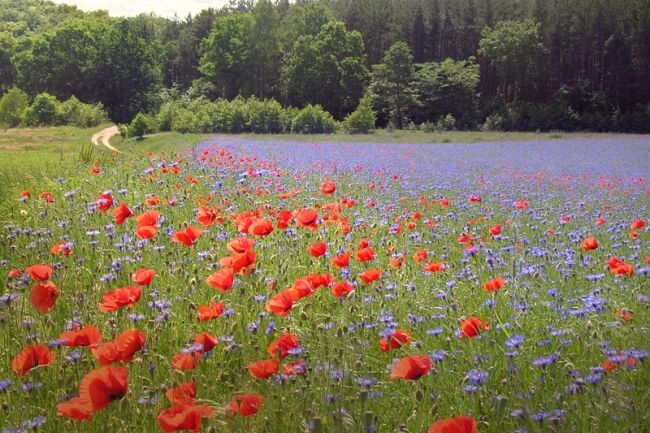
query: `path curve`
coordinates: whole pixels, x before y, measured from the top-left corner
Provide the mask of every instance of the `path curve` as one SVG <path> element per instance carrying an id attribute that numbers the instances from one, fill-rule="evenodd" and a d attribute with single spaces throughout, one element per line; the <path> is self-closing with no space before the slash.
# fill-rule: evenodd
<path id="1" fill-rule="evenodd" d="M 91 143 L 99 147 L 100 143 L 104 146 L 110 150 L 117 153 L 122 153 L 108 142 L 112 137 L 119 134 L 119 129 L 115 125 L 104 129 L 96 133 L 91 137 Z"/>

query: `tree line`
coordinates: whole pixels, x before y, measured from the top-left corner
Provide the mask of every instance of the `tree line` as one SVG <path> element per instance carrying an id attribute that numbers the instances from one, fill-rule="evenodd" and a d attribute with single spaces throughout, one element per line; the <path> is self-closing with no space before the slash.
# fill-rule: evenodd
<path id="1" fill-rule="evenodd" d="M 101 103 L 115 122 L 128 123 L 140 112 L 157 115 L 163 106 L 180 101 L 231 101 L 236 98 L 276 101 L 285 109 L 319 106 L 340 121 L 356 111 L 361 99 L 375 111 L 377 125 L 399 128 L 440 127 L 447 128 L 534 129 L 647 131 L 650 127 L 650 3 L 646 0 L 252 0 L 233 0 L 221 9 L 210 8 L 183 18 L 166 19 L 149 13 L 129 18 L 115 18 L 102 11 L 84 13 L 73 7 L 40 0 L 0 0 L 0 94 L 16 86 L 32 98 L 45 92 L 63 101 L 73 97 L 91 104 Z"/>

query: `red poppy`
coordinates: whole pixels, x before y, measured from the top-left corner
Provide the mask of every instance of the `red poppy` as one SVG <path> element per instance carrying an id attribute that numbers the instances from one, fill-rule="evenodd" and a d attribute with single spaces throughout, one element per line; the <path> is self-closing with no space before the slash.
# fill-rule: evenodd
<path id="1" fill-rule="evenodd" d="M 105 343 L 91 349 L 93 355 L 98 361 L 100 365 L 108 365 L 114 362 L 118 362 L 127 363 L 131 361 L 136 352 L 140 350 L 144 346 L 145 336 L 142 332 L 136 329 L 130 329 L 125 331 L 121 334 L 112 342 Z"/>
<path id="2" fill-rule="evenodd" d="M 111 193 L 109 192 L 104 192 L 97 197 L 96 202 L 96 208 L 101 212 L 106 212 L 112 207 L 113 203 L 113 198 Z"/>
<path id="3" fill-rule="evenodd" d="M 396 363 L 394 365 L 391 370 L 391 379 L 415 380 L 425 375 L 428 375 L 431 369 L 431 361 L 428 356 L 422 355 L 410 355 L 401 359 Z"/>
<path id="4" fill-rule="evenodd" d="M 12 268 L 8 273 L 7 277 L 9 278 L 7 279 L 16 279 L 22 276 L 22 272 L 21 270 L 16 268 Z"/>
<path id="5" fill-rule="evenodd" d="M 641 219 L 637 219 L 630 224 L 630 227 L 633 229 L 640 229 L 644 228 L 647 224 L 645 220 Z"/>
<path id="6" fill-rule="evenodd" d="M 88 373 L 82 379 L 79 388 L 79 394 L 80 402 L 88 408 L 90 413 L 94 413 L 104 409 L 113 401 L 123 398 L 126 394 L 128 389 L 128 376 L 126 367 L 103 366 Z"/>
<path id="7" fill-rule="evenodd" d="M 371 247 L 365 247 L 360 249 L 355 252 L 355 256 L 357 260 L 362 262 L 366 261 L 370 261 L 374 259 L 375 252 L 373 248 Z"/>
<path id="8" fill-rule="evenodd" d="M 28 345 L 18 354 L 11 360 L 11 367 L 13 371 L 20 376 L 24 376 L 28 371 L 39 366 L 42 366 L 54 364 L 56 358 L 53 352 L 48 347 L 41 345 Z"/>
<path id="9" fill-rule="evenodd" d="M 313 229 L 317 228 L 317 222 L 318 214 L 315 210 L 311 209 L 299 209 L 295 211 L 295 217 L 298 224 L 302 227 Z"/>
<path id="10" fill-rule="evenodd" d="M 25 199 L 29 199 L 31 197 L 31 193 L 27 190 L 21 190 L 20 192 L 20 196 Z"/>
<path id="11" fill-rule="evenodd" d="M 601 217 L 598 217 L 595 224 L 598 226 L 605 224 L 606 221 L 605 218 Z"/>
<path id="12" fill-rule="evenodd" d="M 608 260 L 607 265 L 609 268 L 611 273 L 615 275 L 622 275 L 629 276 L 634 274 L 634 269 L 631 265 L 624 262 L 615 256 Z"/>
<path id="13" fill-rule="evenodd" d="M 52 246 L 50 250 L 52 254 L 59 255 L 68 256 L 71 254 L 72 250 L 72 245 L 70 242 L 62 241 Z"/>
<path id="14" fill-rule="evenodd" d="M 240 394 L 234 395 L 232 399 L 225 409 L 227 414 L 231 415 L 250 416 L 256 414 L 263 404 L 264 399 L 261 395 L 252 393 L 247 394 Z"/>
<path id="15" fill-rule="evenodd" d="M 432 262 L 425 265 L 424 264 L 423 270 L 429 272 L 435 273 L 444 271 L 446 269 L 446 265 L 442 262 Z"/>
<path id="16" fill-rule="evenodd" d="M 451 203 L 449 199 L 445 197 L 443 197 L 439 202 L 440 206 L 444 208 L 445 207 L 449 206 Z"/>
<path id="17" fill-rule="evenodd" d="M 614 315 L 618 318 L 625 322 L 629 322 L 631 321 L 633 317 L 633 312 L 630 310 L 625 308 L 623 309 L 617 309 L 614 311 Z"/>
<path id="18" fill-rule="evenodd" d="M 483 284 L 483 288 L 487 291 L 497 291 L 504 287 L 507 281 L 503 278 L 499 277 L 488 281 Z"/>
<path id="19" fill-rule="evenodd" d="M 137 227 L 152 226 L 157 226 L 160 213 L 156 210 L 150 210 L 145 212 L 137 217 Z"/>
<path id="20" fill-rule="evenodd" d="M 293 302 L 291 293 L 290 288 L 279 293 L 269 300 L 265 307 L 266 311 L 274 313 L 279 315 L 283 317 L 286 317 L 292 308 Z"/>
<path id="21" fill-rule="evenodd" d="M 157 226 L 141 226 L 136 229 L 136 234 L 139 238 L 144 239 L 149 239 L 153 238 L 156 234 L 158 229 Z"/>
<path id="22" fill-rule="evenodd" d="M 180 353 L 175 355 L 172 359 L 172 368 L 179 370 L 193 370 L 198 366 L 201 356 L 201 352 L 189 352 L 185 353 Z"/>
<path id="23" fill-rule="evenodd" d="M 266 379 L 279 372 L 279 363 L 277 359 L 270 359 L 268 360 L 260 360 L 252 363 L 247 366 L 249 373 L 253 378 L 258 379 Z"/>
<path id="24" fill-rule="evenodd" d="M 382 271 L 378 269 L 370 269 L 360 274 L 360 277 L 365 284 L 368 284 L 373 282 L 379 279 L 384 271 Z"/>
<path id="25" fill-rule="evenodd" d="M 381 351 L 386 352 L 392 349 L 396 349 L 401 347 L 410 344 L 412 338 L 411 334 L 407 331 L 402 329 L 396 329 L 389 337 L 385 337 L 380 340 L 379 345 Z"/>
<path id="26" fill-rule="evenodd" d="M 477 195 L 471 195 L 468 200 L 471 203 L 475 203 L 480 202 L 482 201 L 481 196 Z"/>
<path id="27" fill-rule="evenodd" d="M 219 261 L 219 264 L 224 267 L 229 267 L 233 269 L 234 273 L 244 273 L 251 269 L 253 265 L 256 258 L 256 253 L 252 250 L 248 250 L 241 253 L 236 253 L 224 258 Z"/>
<path id="28" fill-rule="evenodd" d="M 394 269 L 398 269 L 402 267 L 404 263 L 404 256 L 402 255 L 395 255 L 390 258 L 389 262 L 389 266 Z"/>
<path id="29" fill-rule="evenodd" d="M 121 204 L 112 211 L 115 219 L 115 224 L 120 225 L 124 223 L 126 219 L 133 216 L 134 214 L 125 203 L 119 203 Z"/>
<path id="30" fill-rule="evenodd" d="M 57 413 L 58 415 L 79 421 L 84 420 L 91 420 L 91 412 L 88 407 L 80 397 L 75 397 L 67 401 L 57 404 Z"/>
<path id="31" fill-rule="evenodd" d="M 143 286 L 149 286 L 156 274 L 153 269 L 144 268 L 140 268 L 134 272 L 131 276 L 131 280 L 137 284 Z"/>
<path id="32" fill-rule="evenodd" d="M 515 208 L 519 209 L 523 209 L 528 206 L 528 201 L 526 200 L 521 200 L 514 203 Z"/>
<path id="33" fill-rule="evenodd" d="M 589 237 L 585 238 L 581 245 L 581 249 L 585 251 L 594 250 L 598 248 L 599 244 L 596 238 L 594 237 Z"/>
<path id="34" fill-rule="evenodd" d="M 59 339 L 63 341 L 64 346 L 72 347 L 81 346 L 91 346 L 96 345 L 102 341 L 102 336 L 100 330 L 93 326 L 87 325 L 80 329 L 76 323 L 73 330 L 61 333 Z"/>
<path id="35" fill-rule="evenodd" d="M 190 226 L 183 230 L 176 232 L 172 238 L 172 242 L 180 243 L 186 246 L 192 246 L 198 238 L 202 233 L 201 229 Z"/>
<path id="36" fill-rule="evenodd" d="M 340 298 L 344 295 L 346 295 L 350 293 L 354 290 L 354 286 L 351 284 L 345 281 L 341 281 L 332 285 L 331 291 L 336 297 Z"/>
<path id="37" fill-rule="evenodd" d="M 309 247 L 308 251 L 309 251 L 310 255 L 316 258 L 323 256 L 326 252 L 327 244 L 324 242 L 317 242 L 315 243 Z"/>
<path id="38" fill-rule="evenodd" d="M 57 300 L 60 296 L 60 292 L 54 283 L 50 281 L 38 282 L 32 289 L 30 297 L 33 306 L 41 313 L 46 313 L 53 309 Z"/>
<path id="39" fill-rule="evenodd" d="M 234 240 L 230 241 L 227 245 L 227 247 L 231 252 L 240 254 L 245 253 L 253 248 L 254 244 L 255 244 L 255 240 L 244 237 L 239 237 Z"/>
<path id="40" fill-rule="evenodd" d="M 461 322 L 460 327 L 460 334 L 459 336 L 461 339 L 474 337 L 480 334 L 481 331 L 489 329 L 489 324 L 483 322 L 479 317 L 472 316 L 467 319 Z"/>
<path id="41" fill-rule="evenodd" d="M 475 433 L 477 430 L 477 422 L 470 417 L 466 416 L 462 416 L 458 417 L 439 420 L 432 424 L 427 431 L 427 433 Z"/>
<path id="42" fill-rule="evenodd" d="M 221 291 L 227 292 L 233 287 L 234 281 L 234 271 L 232 267 L 227 267 L 213 273 L 206 279 L 206 283 L 211 286 Z"/>
<path id="43" fill-rule="evenodd" d="M 39 198 L 47 203 L 51 204 L 55 202 L 54 198 L 51 192 L 47 191 L 44 191 L 39 194 Z"/>
<path id="44" fill-rule="evenodd" d="M 180 384 L 173 388 L 168 389 L 165 394 L 166 396 L 172 404 L 193 403 L 197 393 L 197 387 L 196 383 L 192 382 L 185 382 Z"/>
<path id="45" fill-rule="evenodd" d="M 414 261 L 418 263 L 421 262 L 425 261 L 428 257 L 428 252 L 425 250 L 418 250 L 414 253 L 413 257 Z"/>
<path id="46" fill-rule="evenodd" d="M 169 433 L 180 431 L 189 431 L 192 433 L 200 433 L 201 419 L 205 417 L 213 417 L 214 411 L 207 405 L 198 405 L 183 403 L 161 411 L 156 420 L 158 425 L 164 432 Z"/>
<path id="47" fill-rule="evenodd" d="M 332 265 L 340 269 L 344 268 L 348 266 L 350 261 L 350 257 L 349 253 L 345 252 L 341 254 L 337 254 L 331 261 Z"/>
<path id="48" fill-rule="evenodd" d="M 495 224 L 497 225 L 492 226 L 489 231 L 492 236 L 497 236 L 501 234 L 501 227 L 499 224 Z"/>
<path id="49" fill-rule="evenodd" d="M 250 225 L 248 229 L 248 233 L 257 236 L 265 236 L 273 232 L 274 228 L 272 222 L 266 219 L 261 218 L 256 220 Z"/>
<path id="50" fill-rule="evenodd" d="M 206 332 L 205 332 L 195 335 L 194 345 L 198 345 L 202 346 L 202 352 L 210 352 L 213 348 L 217 346 L 218 342 L 217 338 L 213 335 Z"/>
<path id="51" fill-rule="evenodd" d="M 220 317 L 224 310 L 224 305 L 222 301 L 215 303 L 212 299 L 209 306 L 201 305 L 197 307 L 198 314 L 197 315 L 197 320 L 201 322 L 211 320 Z"/>
<path id="52" fill-rule="evenodd" d="M 134 286 L 126 286 L 128 287 L 119 288 L 105 293 L 102 297 L 102 302 L 99 307 L 101 312 L 113 312 L 123 307 L 132 308 L 137 303 L 141 296 L 142 291 L 141 291 L 140 287 Z"/>
<path id="53" fill-rule="evenodd" d="M 271 357 L 283 359 L 287 357 L 291 349 L 295 349 L 299 347 L 299 340 L 297 336 L 289 333 L 285 333 L 271 343 L 270 344 L 267 349 L 267 352 Z"/>
<path id="54" fill-rule="evenodd" d="M 33 265 L 26 268 L 25 270 L 31 277 L 33 279 L 37 281 L 46 281 L 50 279 L 52 274 L 52 268 L 48 265 Z"/>
<path id="55" fill-rule="evenodd" d="M 200 207 L 197 217 L 197 220 L 202 226 L 207 227 L 213 224 L 217 218 L 217 213 L 212 209 L 205 207 Z"/>

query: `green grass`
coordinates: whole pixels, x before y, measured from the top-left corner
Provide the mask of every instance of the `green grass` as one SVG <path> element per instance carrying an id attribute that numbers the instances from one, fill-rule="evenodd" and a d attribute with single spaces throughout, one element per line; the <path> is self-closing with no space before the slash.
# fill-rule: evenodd
<path id="1" fill-rule="evenodd" d="M 119 136 L 115 136 L 110 140 L 110 144 L 121 151 L 128 154 L 150 151 L 157 153 L 165 152 L 166 153 L 171 153 L 186 149 L 200 142 L 210 138 L 212 135 L 204 134 L 182 134 L 175 132 L 162 132 L 164 133 L 153 134 L 142 139 L 124 139 Z"/>

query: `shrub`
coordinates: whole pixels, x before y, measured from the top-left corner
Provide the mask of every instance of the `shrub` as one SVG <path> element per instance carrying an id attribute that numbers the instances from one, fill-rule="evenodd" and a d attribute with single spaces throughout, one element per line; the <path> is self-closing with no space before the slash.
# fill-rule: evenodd
<path id="1" fill-rule="evenodd" d="M 371 101 L 368 97 L 364 97 L 360 101 L 358 106 L 354 112 L 348 115 L 344 121 L 344 130 L 349 133 L 354 134 L 368 134 L 375 126 L 376 118 L 376 114 L 373 110 Z"/>
<path id="2" fill-rule="evenodd" d="M 93 127 L 98 125 L 106 120 L 107 116 L 101 104 L 92 105 L 83 103 L 74 96 L 73 96 L 58 106 L 57 117 L 57 123 L 68 125 L 72 125 L 83 128 Z"/>
<path id="3" fill-rule="evenodd" d="M 24 121 L 27 126 L 47 126 L 57 124 L 58 122 L 57 116 L 59 109 L 60 102 L 53 96 L 47 93 L 42 93 L 36 96 L 31 106 L 26 109 L 24 113 Z"/>
<path id="4" fill-rule="evenodd" d="M 295 133 L 306 134 L 332 133 L 336 131 L 337 124 L 331 114 L 323 109 L 320 105 L 313 105 L 309 104 L 298 112 L 298 114 L 292 119 L 291 131 Z"/>
<path id="5" fill-rule="evenodd" d="M 151 115 L 139 112 L 132 121 L 129 127 L 129 136 L 134 137 L 142 138 L 144 135 L 155 131 L 156 127 L 155 122 L 155 118 Z"/>
<path id="6" fill-rule="evenodd" d="M 444 130 L 445 131 L 450 131 L 455 129 L 456 125 L 456 121 L 455 117 L 451 114 L 447 114 L 446 116 L 440 118 L 439 121 L 440 125 L 440 129 Z"/>
<path id="7" fill-rule="evenodd" d="M 29 100 L 27 94 L 21 90 L 13 86 L 0 100 L 0 125 L 7 127 L 13 127 L 18 126 L 21 121 L 22 115 L 29 104 Z"/>

